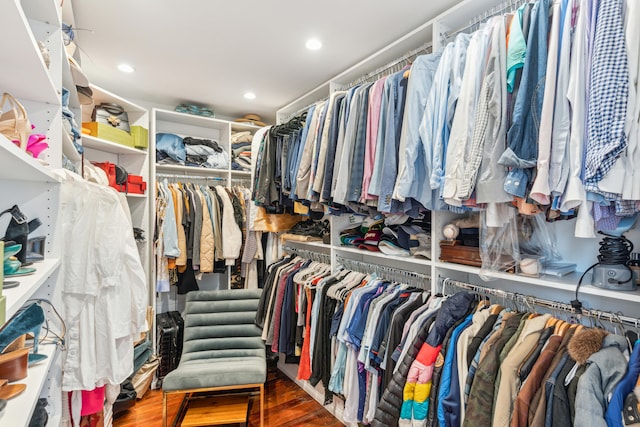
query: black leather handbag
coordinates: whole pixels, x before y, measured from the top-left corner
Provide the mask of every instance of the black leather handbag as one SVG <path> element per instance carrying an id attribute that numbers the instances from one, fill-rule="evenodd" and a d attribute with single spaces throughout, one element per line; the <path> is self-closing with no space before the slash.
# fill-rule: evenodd
<path id="1" fill-rule="evenodd" d="M 123 107 L 115 103 L 102 103 L 95 106 L 92 115 L 92 121 L 99 123 L 107 124 L 111 126 L 125 131 L 130 133 L 130 128 L 128 114 Z"/>

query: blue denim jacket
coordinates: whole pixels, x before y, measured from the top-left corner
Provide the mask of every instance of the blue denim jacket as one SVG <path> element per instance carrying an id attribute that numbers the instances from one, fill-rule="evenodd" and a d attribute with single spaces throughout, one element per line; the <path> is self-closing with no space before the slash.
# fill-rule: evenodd
<path id="1" fill-rule="evenodd" d="M 546 72 L 550 0 L 540 0 L 533 5 L 531 27 L 529 32 L 527 44 L 527 52 L 520 87 L 516 97 L 511 127 L 508 131 L 507 136 L 508 147 L 498 163 L 512 168 L 506 178 L 504 188 L 507 193 L 519 197 L 525 197 L 537 162 L 538 148 L 538 136 L 545 84 L 545 70 Z"/>

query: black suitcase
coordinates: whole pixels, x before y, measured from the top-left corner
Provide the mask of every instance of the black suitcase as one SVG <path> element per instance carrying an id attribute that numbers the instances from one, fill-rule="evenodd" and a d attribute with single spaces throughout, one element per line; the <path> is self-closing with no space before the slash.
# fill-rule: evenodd
<path id="1" fill-rule="evenodd" d="M 176 360 L 175 367 L 177 367 L 180 361 L 181 356 L 183 347 L 184 331 L 184 321 L 179 311 L 172 311 L 167 313 L 171 318 L 174 322 L 174 324 L 178 327 L 177 342 L 177 347 Z"/>
<path id="2" fill-rule="evenodd" d="M 156 315 L 157 354 L 160 359 L 160 363 L 157 372 L 158 379 L 162 379 L 170 372 L 177 367 L 177 360 L 180 354 L 177 352 L 178 344 L 178 327 L 175 323 L 171 315 L 167 313 L 160 313 Z"/>

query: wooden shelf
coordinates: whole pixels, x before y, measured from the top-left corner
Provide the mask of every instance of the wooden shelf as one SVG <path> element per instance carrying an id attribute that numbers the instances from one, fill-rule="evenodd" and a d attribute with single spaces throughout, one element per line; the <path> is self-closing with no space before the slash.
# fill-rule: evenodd
<path id="1" fill-rule="evenodd" d="M 26 390 L 21 394 L 7 402 L 7 406 L 4 414 L 1 419 L 3 425 L 15 427 L 28 425 L 40 394 L 48 376 L 49 371 L 59 355 L 57 344 L 41 344 L 38 349 L 40 354 L 44 354 L 48 356 L 45 360 L 28 368 L 28 377 L 15 383 L 27 384 Z M 57 424 L 48 424 L 51 425 L 59 425 Z"/>
<path id="2" fill-rule="evenodd" d="M 4 281 L 14 280 L 20 282 L 19 286 L 12 288 L 3 290 L 3 295 L 6 296 L 6 320 L 10 319 L 24 303 L 36 293 L 48 278 L 58 270 L 62 261 L 58 258 L 52 258 L 39 262 L 33 263 L 32 267 L 36 268 L 36 273 L 26 276 L 4 277 Z"/>
<path id="3" fill-rule="evenodd" d="M 233 170 L 231 172 L 232 175 L 239 176 L 245 176 L 249 177 L 253 174 L 249 171 L 245 171 Z"/>
<path id="4" fill-rule="evenodd" d="M 115 154 L 123 154 L 125 155 L 130 154 L 143 156 L 147 155 L 147 151 L 134 148 L 103 139 L 88 135 L 82 135 L 82 144 L 84 148 L 89 148 Z"/>
<path id="5" fill-rule="evenodd" d="M 22 150 L 2 135 L 0 135 L 0 180 L 30 181 L 33 182 L 60 182 L 53 174 L 49 167 L 44 166 L 38 161 Z"/>
<path id="6" fill-rule="evenodd" d="M 125 195 L 127 198 L 136 199 L 145 199 L 147 196 L 147 194 L 126 193 L 125 193 Z"/>
<path id="7" fill-rule="evenodd" d="M 28 100 L 50 104 L 60 105 L 60 98 L 58 92 L 51 76 L 42 58 L 35 38 L 19 1 L 13 0 L 0 2 L 0 13 L 2 17 L 4 37 L 0 38 L 0 49 L 6 66 L 0 67 L 0 82 L 2 82 L 2 91 L 10 93 L 18 99 Z M 18 73 L 20 78 L 15 78 Z"/>

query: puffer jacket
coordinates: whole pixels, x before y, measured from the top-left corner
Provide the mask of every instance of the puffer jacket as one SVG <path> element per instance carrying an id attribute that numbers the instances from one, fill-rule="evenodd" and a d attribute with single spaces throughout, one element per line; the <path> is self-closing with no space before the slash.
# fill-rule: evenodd
<path id="1" fill-rule="evenodd" d="M 579 379 L 575 402 L 576 410 L 574 425 L 582 427 L 607 427 L 605 416 L 609 397 L 626 372 L 628 361 L 623 353 L 628 347 L 625 337 L 611 334 L 604 337 L 601 349 L 589 357 L 587 361 L 587 369 Z"/>
<path id="2" fill-rule="evenodd" d="M 431 322 L 427 322 L 414 340 L 411 348 L 400 363 L 391 381 L 385 390 L 376 411 L 375 419 L 372 423 L 373 427 L 396 426 L 400 417 L 400 408 L 411 410 L 412 408 L 410 404 L 403 402 L 403 394 L 413 403 L 415 392 L 417 375 L 423 377 L 433 372 L 433 362 L 429 372 L 426 368 L 419 371 L 417 363 L 419 357 L 423 359 L 431 354 L 434 362 L 439 350 L 441 343 L 450 327 L 457 321 L 468 313 L 474 301 L 474 295 L 466 292 L 460 292 L 444 301 L 431 327 Z M 425 400 L 430 396 L 428 392 L 423 394 Z M 413 383 L 407 384 L 409 379 L 414 379 Z M 423 361 L 418 363 L 424 365 Z"/>
<path id="3" fill-rule="evenodd" d="M 201 200 L 203 209 L 202 210 L 203 223 L 202 226 L 200 244 L 200 272 L 207 273 L 213 272 L 214 266 L 214 242 L 213 227 L 206 197 L 202 192 L 198 190 L 197 193 Z"/>
<path id="4" fill-rule="evenodd" d="M 404 399 L 401 410 L 399 426 L 426 425 L 426 421 L 429 407 L 429 399 L 435 363 L 442 346 L 443 341 L 447 333 L 454 324 L 469 313 L 474 296 L 468 293 L 458 293 L 444 303 L 437 317 L 434 325 L 420 351 L 413 362 L 409 371 L 404 389 Z"/>

